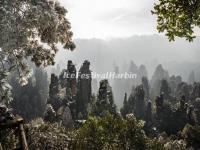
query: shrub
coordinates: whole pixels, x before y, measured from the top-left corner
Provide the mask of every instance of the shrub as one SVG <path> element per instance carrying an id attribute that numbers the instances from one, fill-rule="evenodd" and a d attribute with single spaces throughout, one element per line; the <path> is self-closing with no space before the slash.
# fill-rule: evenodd
<path id="1" fill-rule="evenodd" d="M 155 141 L 148 139 L 142 129 L 143 127 L 143 122 L 141 121 L 135 120 L 137 119 L 133 116 L 129 116 L 127 119 L 123 119 L 119 117 L 115 117 L 111 115 L 106 116 L 102 118 L 96 117 L 90 117 L 81 128 L 74 132 L 73 136 L 73 140 L 71 144 L 71 149 L 82 150 L 86 149 L 89 150 L 102 150 L 106 149 L 115 150 L 119 150 L 126 149 L 133 150 L 138 149 L 136 150 L 152 149 L 156 147 L 161 147 L 163 146 L 156 141 Z"/>

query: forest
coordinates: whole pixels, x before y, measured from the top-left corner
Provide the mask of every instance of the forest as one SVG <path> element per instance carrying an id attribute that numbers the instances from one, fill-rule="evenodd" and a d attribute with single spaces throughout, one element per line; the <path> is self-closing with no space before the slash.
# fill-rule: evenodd
<path id="1" fill-rule="evenodd" d="M 91 39 L 73 39 L 73 27 L 66 16 L 69 12 L 65 8 L 65 3 L 54 0 L 0 0 L 0 150 L 11 150 L 16 149 L 29 150 L 175 150 L 200 150 L 200 73 L 197 53 L 199 39 L 195 29 L 200 26 L 200 2 L 196 0 L 187 1 L 169 0 L 159 0 L 153 4 L 150 13 L 156 17 L 157 32 L 165 33 L 165 37 L 157 35 L 123 37 L 109 40 Z M 110 78 L 99 78 L 92 75 L 101 74 L 108 72 L 115 74 Z M 134 78 L 115 78 L 121 74 L 135 74 Z M 196 54 L 194 58 L 188 55 L 188 49 Z M 175 45 L 167 45 L 174 40 Z M 186 42 L 191 42 L 189 46 Z"/>

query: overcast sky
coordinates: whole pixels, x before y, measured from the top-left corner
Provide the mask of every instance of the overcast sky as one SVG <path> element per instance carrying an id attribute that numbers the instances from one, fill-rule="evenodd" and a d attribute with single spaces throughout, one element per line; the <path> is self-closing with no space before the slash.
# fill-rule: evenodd
<path id="1" fill-rule="evenodd" d="M 74 33 L 74 38 L 103 38 L 126 37 L 131 36 L 137 34 L 137 35 L 146 34 L 152 34 L 156 33 L 156 20 L 155 16 L 152 16 L 150 11 L 152 10 L 153 6 L 155 0 L 59 0 L 67 9 L 69 12 L 67 16 L 72 25 L 72 30 Z"/>

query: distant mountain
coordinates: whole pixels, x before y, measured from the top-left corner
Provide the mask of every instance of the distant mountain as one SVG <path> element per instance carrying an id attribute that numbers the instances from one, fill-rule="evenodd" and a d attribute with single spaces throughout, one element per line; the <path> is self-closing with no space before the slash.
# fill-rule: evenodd
<path id="1" fill-rule="evenodd" d="M 193 65 L 200 61 L 199 59 L 200 53 L 200 38 L 198 37 L 194 42 L 190 43 L 182 39 L 178 39 L 174 42 L 169 42 L 165 37 L 157 35 L 145 35 L 141 36 L 134 36 L 127 38 L 105 40 L 99 39 L 75 39 L 76 46 L 77 46 L 76 50 L 72 52 L 68 51 L 62 49 L 58 54 L 56 58 L 57 62 L 58 63 L 62 62 L 63 65 L 65 65 L 68 59 L 72 59 L 77 65 L 78 68 L 86 58 L 91 61 L 91 66 L 93 71 L 103 72 L 108 71 L 113 71 L 114 65 L 118 65 L 121 69 L 123 65 L 128 63 L 132 60 L 138 65 L 142 64 L 146 65 L 146 66 L 149 71 L 149 75 L 151 75 L 155 68 L 157 64 L 165 64 L 164 66 L 170 69 L 174 72 L 176 65 L 179 69 L 180 64 L 184 70 L 187 69 L 194 69 L 192 68 L 188 68 L 189 64 Z M 187 67 L 182 66 L 183 62 Z M 179 71 L 182 73 L 183 71 Z"/>
<path id="2" fill-rule="evenodd" d="M 59 65 L 61 69 L 66 67 L 68 60 L 72 60 L 76 65 L 77 71 L 79 70 L 80 66 L 87 58 L 91 63 L 91 70 L 100 73 L 113 72 L 117 66 L 119 68 L 119 72 L 128 71 L 131 60 L 139 67 L 141 64 L 145 65 L 148 72 L 148 77 L 150 80 L 155 69 L 158 64 L 162 64 L 164 69 L 168 71 L 170 76 L 174 74 L 177 75 L 181 75 L 184 81 L 188 81 L 188 77 L 191 71 L 194 69 L 196 80 L 200 82 L 200 37 L 194 40 L 191 44 L 183 39 L 178 39 L 174 42 L 169 42 L 164 36 L 152 35 L 144 35 L 142 36 L 134 36 L 127 38 L 103 40 L 101 39 L 75 39 L 75 41 L 77 48 L 72 52 L 65 50 L 61 47 L 59 52 L 56 57 L 56 61 Z M 117 104 L 121 105 L 123 100 L 124 92 L 130 93 L 131 91 L 130 87 L 131 85 L 127 88 L 127 85 L 121 85 L 120 87 L 116 87 L 113 80 L 110 80 L 111 86 L 113 86 L 114 94 L 115 99 L 117 100 Z M 116 92 L 120 90 L 122 93 Z M 128 92 L 127 89 L 130 89 Z M 50 68 L 47 70 L 51 70 Z"/>

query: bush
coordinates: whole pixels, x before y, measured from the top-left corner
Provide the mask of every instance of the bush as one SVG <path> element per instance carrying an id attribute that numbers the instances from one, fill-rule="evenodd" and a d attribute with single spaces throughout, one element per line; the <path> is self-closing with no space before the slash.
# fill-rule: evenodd
<path id="1" fill-rule="evenodd" d="M 133 116 L 129 116 L 127 119 L 123 119 L 119 117 L 115 117 L 111 115 L 106 116 L 102 118 L 96 117 L 90 117 L 81 128 L 74 132 L 73 136 L 73 140 L 71 144 L 71 149 L 82 150 L 86 149 L 89 150 L 102 150 L 106 149 L 115 150 L 119 150 L 126 149 L 133 150 L 138 149 L 136 150 L 152 149 L 156 147 L 162 147 L 162 145 L 155 141 L 153 141 L 147 138 L 143 130 L 142 131 L 143 125 L 142 121 L 135 120 L 137 119 Z"/>
<path id="2" fill-rule="evenodd" d="M 180 150 L 187 150 L 186 143 L 182 140 L 177 141 L 179 140 L 173 140 L 175 141 L 170 141 L 168 142 L 164 145 L 165 149 L 166 150 L 175 150 L 173 149 Z"/>
<path id="3" fill-rule="evenodd" d="M 200 126 L 193 126 L 189 124 L 187 124 L 184 128 L 182 132 L 182 135 L 186 141 L 188 146 L 191 146 L 197 149 L 199 149 L 200 147 Z"/>
<path id="4" fill-rule="evenodd" d="M 30 123 L 27 127 L 26 125 L 27 133 L 27 139 L 29 147 L 30 150 L 41 149 L 41 150 L 45 149 L 52 150 L 59 150 L 63 149 L 68 148 L 69 140 L 69 132 L 63 127 L 57 124 L 53 124 L 45 123 L 46 124 L 41 124 L 37 126 L 32 126 Z"/>

